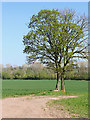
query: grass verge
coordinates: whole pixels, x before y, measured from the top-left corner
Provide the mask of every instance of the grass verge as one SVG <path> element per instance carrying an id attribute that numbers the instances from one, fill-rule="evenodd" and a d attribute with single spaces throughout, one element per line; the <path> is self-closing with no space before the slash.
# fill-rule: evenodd
<path id="1" fill-rule="evenodd" d="M 85 96 L 80 96 L 76 98 L 69 98 L 57 100 L 53 100 L 49 103 L 47 104 L 54 107 L 54 105 L 56 109 L 61 109 L 61 106 L 63 106 L 66 111 L 70 112 L 71 115 L 72 113 L 72 118 L 78 116 L 78 118 L 88 118 L 88 95 L 83 95 Z"/>

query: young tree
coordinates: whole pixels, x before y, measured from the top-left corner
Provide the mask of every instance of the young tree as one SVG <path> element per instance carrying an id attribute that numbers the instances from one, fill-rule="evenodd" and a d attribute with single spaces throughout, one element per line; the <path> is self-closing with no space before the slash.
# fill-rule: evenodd
<path id="1" fill-rule="evenodd" d="M 61 90 L 64 90 L 65 92 L 64 81 L 64 75 L 66 71 L 67 66 L 69 65 L 70 61 L 74 60 L 75 57 L 84 58 L 86 58 L 86 46 L 87 46 L 85 42 L 87 39 L 86 35 L 87 23 L 87 18 L 84 16 L 76 16 L 75 11 L 70 9 L 61 11 L 52 9 L 54 10 L 41 10 L 37 15 L 33 15 L 28 26 L 30 28 L 30 32 L 22 39 L 24 39 L 23 42 L 25 46 L 24 53 L 30 54 L 29 55 L 27 58 L 28 62 L 31 63 L 36 61 L 37 60 L 41 61 L 42 63 L 46 64 L 54 70 L 57 74 L 57 80 L 56 89 L 59 90 L 60 90 L 60 79 L 61 81 Z"/>

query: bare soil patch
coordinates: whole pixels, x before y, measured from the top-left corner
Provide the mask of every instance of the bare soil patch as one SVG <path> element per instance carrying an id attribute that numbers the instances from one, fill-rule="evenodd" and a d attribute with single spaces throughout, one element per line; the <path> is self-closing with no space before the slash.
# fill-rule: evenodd
<path id="1" fill-rule="evenodd" d="M 56 110 L 53 106 L 53 108 L 48 107 L 46 104 L 49 100 L 55 100 L 64 98 L 68 98 L 77 97 L 75 96 L 60 96 L 56 97 L 46 96 L 26 96 L 22 97 L 8 98 L 2 99 L 2 118 L 71 118 L 72 116 L 71 117 L 70 113 L 64 111 L 64 108 L 59 110 Z"/>

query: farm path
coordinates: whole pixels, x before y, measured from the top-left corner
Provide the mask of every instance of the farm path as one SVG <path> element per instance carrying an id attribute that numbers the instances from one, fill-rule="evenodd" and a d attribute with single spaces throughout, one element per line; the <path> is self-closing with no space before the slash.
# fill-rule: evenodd
<path id="1" fill-rule="evenodd" d="M 56 110 L 56 109 L 52 107 L 48 107 L 46 104 L 49 100 L 56 99 L 68 98 L 77 97 L 75 96 L 61 96 L 57 97 L 45 96 L 26 96 L 22 97 L 8 98 L 2 99 L 2 118 L 70 118 L 71 116 L 70 114 L 65 112 L 64 109 L 60 110 Z"/>

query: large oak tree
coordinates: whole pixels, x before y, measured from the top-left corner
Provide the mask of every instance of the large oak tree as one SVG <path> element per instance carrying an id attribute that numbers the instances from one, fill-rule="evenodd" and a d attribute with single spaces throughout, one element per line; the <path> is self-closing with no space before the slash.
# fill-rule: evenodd
<path id="1" fill-rule="evenodd" d="M 30 22 L 28 26 L 30 30 L 27 35 L 24 36 L 23 41 L 23 42 L 25 46 L 24 53 L 25 53 L 29 54 L 27 59 L 29 63 L 35 62 L 36 60 L 40 61 L 45 64 L 52 68 L 57 74 L 57 80 L 56 89 L 59 90 L 60 90 L 60 79 L 61 81 L 61 90 L 63 90 L 65 91 L 64 81 L 64 77 L 65 73 L 69 67 L 69 65 L 73 65 L 74 63 L 74 58 L 78 57 L 81 58 L 86 58 L 87 54 L 87 42 L 86 44 L 87 38 L 87 17 L 86 19 L 85 15 L 81 16 L 77 16 L 74 10 L 70 9 L 66 10 L 66 9 L 61 11 L 52 9 L 54 10 L 41 10 L 37 15 L 33 15 L 30 20 Z"/>

